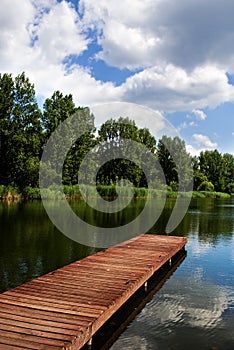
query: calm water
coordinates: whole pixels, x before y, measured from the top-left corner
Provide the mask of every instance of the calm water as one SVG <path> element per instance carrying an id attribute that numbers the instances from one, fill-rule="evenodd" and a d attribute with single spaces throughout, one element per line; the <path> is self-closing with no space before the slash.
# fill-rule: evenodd
<path id="1" fill-rule="evenodd" d="M 187 214 L 182 222 L 172 234 L 187 236 L 189 240 L 187 247 L 187 257 L 170 278 L 136 317 L 112 346 L 111 350 L 124 350 L 205 349 L 218 349 L 229 350 L 234 349 L 234 199 L 204 199 L 192 201 Z M 0 203 L 0 292 L 4 291 L 31 279 L 95 252 L 97 249 L 81 245 L 70 240 L 56 230 L 48 218 L 40 201 L 14 204 Z M 72 208 L 91 223 L 95 222 L 107 226 L 113 226 L 115 221 L 124 223 L 142 210 L 143 202 L 137 201 L 130 206 L 121 216 L 114 216 L 112 221 L 108 215 L 99 217 L 88 211 L 83 202 L 71 203 Z M 167 220 L 173 207 L 174 201 L 169 199 L 162 215 L 154 227 L 149 231 L 153 234 L 160 234 L 164 233 Z"/>

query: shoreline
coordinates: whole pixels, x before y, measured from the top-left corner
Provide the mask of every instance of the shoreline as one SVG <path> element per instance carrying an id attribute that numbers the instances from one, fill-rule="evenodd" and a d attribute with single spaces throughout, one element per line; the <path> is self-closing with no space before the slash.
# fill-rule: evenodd
<path id="1" fill-rule="evenodd" d="M 12 186 L 0 186 L 0 201 L 4 202 L 8 202 L 34 200 L 40 200 L 44 199 L 53 200 L 64 200 L 64 193 L 67 200 L 85 200 L 86 196 L 92 199 L 98 199 L 97 192 L 103 199 L 112 201 L 117 198 L 119 193 L 123 198 L 144 199 L 151 198 L 151 199 L 163 197 L 165 196 L 165 190 L 151 189 L 150 197 L 148 194 L 148 189 L 146 188 L 117 187 L 113 185 L 107 186 L 97 186 L 97 188 L 83 185 L 81 191 L 78 185 L 64 185 L 62 189 L 58 185 L 54 185 L 41 191 L 40 188 L 27 187 L 21 191 L 17 188 Z M 179 192 L 167 190 L 166 193 L 166 198 L 188 197 L 195 198 L 231 198 L 234 194 L 230 194 L 222 192 L 210 191 L 193 191 L 191 196 L 191 192 Z M 118 192 L 116 192 L 116 188 Z"/>

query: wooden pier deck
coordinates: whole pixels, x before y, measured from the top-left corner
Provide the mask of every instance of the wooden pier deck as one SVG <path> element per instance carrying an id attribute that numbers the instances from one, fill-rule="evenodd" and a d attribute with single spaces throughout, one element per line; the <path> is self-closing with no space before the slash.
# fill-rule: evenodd
<path id="1" fill-rule="evenodd" d="M 87 343 L 102 325 L 158 270 L 182 249 L 188 241 L 185 237 L 161 236 L 145 234 L 102 251 L 54 271 L 15 288 L 0 295 L 0 350 L 16 349 L 77 350 Z"/>

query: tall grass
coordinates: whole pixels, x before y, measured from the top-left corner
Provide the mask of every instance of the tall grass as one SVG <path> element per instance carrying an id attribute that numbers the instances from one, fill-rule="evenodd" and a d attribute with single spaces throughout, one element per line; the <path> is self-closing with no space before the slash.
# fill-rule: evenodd
<path id="1" fill-rule="evenodd" d="M 209 191 L 197 191 L 195 192 L 194 190 L 193 195 L 194 197 L 203 198 L 230 198 L 231 196 L 230 194 L 221 192 Z"/>
<path id="2" fill-rule="evenodd" d="M 25 187 L 21 194 L 17 187 L 0 185 L 0 200 L 17 200 L 21 199 L 28 200 L 34 200 L 47 199 L 60 200 L 66 198 L 70 200 L 86 199 L 87 197 L 96 199 L 99 194 L 102 198 L 112 200 L 120 196 L 130 198 L 146 198 L 149 196 L 152 198 L 159 198 L 165 195 L 165 191 L 156 189 L 151 189 L 150 191 L 146 188 L 133 188 L 126 186 L 120 186 L 108 185 L 110 186 L 98 185 L 97 187 L 85 185 L 65 185 L 63 186 L 53 185 L 48 188 L 40 190 L 39 188 L 33 188 L 29 186 Z M 177 192 L 167 189 L 166 194 L 167 198 L 188 197 L 197 198 L 231 198 L 230 194 L 219 192 L 202 191 L 184 192 Z"/>
<path id="3" fill-rule="evenodd" d="M 40 189 L 38 188 L 33 188 L 29 186 L 28 186 L 23 189 L 22 194 L 23 199 L 28 200 L 36 200 L 41 199 Z"/>
<path id="4" fill-rule="evenodd" d="M 10 185 L 8 186 L 0 185 L 0 199 L 3 200 L 19 200 L 21 196 L 20 192 L 18 188 L 18 187 Z"/>

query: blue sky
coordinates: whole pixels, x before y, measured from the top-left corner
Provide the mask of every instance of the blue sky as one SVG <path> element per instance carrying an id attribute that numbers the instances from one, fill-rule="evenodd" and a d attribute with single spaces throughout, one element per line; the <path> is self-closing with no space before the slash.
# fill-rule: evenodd
<path id="1" fill-rule="evenodd" d="M 120 101 L 139 104 L 159 112 L 171 122 L 185 140 L 189 151 L 194 155 L 205 149 L 212 150 L 216 148 L 222 152 L 234 153 L 234 23 L 233 19 L 234 7 L 234 0 L 126 0 L 122 2 L 115 0 L 104 0 L 96 2 L 92 0 L 69 1 L 43 0 L 11 0 L 11 7 L 8 0 L 2 0 L 0 19 L 0 71 L 18 74 L 24 70 L 35 85 L 38 100 L 40 104 L 56 90 L 72 94 L 77 105 L 90 106 L 100 103 Z"/>

